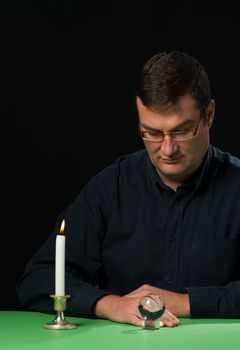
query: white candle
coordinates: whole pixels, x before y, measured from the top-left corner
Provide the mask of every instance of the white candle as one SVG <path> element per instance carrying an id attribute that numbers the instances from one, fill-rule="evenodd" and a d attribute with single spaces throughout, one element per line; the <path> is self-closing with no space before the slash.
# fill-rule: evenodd
<path id="1" fill-rule="evenodd" d="M 60 296 L 64 296 L 65 294 L 65 235 L 64 237 L 65 220 L 63 220 L 61 225 L 60 232 L 56 237 L 56 241 L 55 262 L 55 295 Z"/>

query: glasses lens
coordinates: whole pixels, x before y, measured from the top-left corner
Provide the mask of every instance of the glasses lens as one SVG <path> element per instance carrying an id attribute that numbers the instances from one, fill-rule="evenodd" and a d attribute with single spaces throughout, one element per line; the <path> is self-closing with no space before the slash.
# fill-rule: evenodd
<path id="1" fill-rule="evenodd" d="M 182 141 L 187 140 L 193 137 L 194 135 L 192 131 L 183 131 L 185 132 L 180 132 L 175 134 L 171 134 L 172 139 L 175 141 Z"/>

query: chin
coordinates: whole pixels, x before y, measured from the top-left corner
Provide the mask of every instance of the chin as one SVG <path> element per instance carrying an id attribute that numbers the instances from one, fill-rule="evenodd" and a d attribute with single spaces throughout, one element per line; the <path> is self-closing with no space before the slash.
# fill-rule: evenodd
<path id="1" fill-rule="evenodd" d="M 186 168 L 181 164 L 177 164 L 173 163 L 175 164 L 166 164 L 159 166 L 159 170 L 164 174 L 172 174 L 177 176 L 179 174 L 184 173 L 186 172 Z"/>
<path id="2" fill-rule="evenodd" d="M 174 167 L 171 165 L 167 165 L 169 166 L 160 167 L 159 170 L 160 174 L 164 175 L 162 176 L 168 177 L 174 180 L 181 180 L 179 179 L 187 178 L 188 171 L 184 168 L 181 166 L 176 167 L 176 164 Z"/>

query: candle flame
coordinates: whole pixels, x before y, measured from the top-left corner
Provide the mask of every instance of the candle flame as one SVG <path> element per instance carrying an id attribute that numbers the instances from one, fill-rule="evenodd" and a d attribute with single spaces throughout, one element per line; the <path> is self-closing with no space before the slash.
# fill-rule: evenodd
<path id="1" fill-rule="evenodd" d="M 63 220 L 61 224 L 60 231 L 61 235 L 62 234 L 64 233 L 65 225 L 65 220 Z"/>

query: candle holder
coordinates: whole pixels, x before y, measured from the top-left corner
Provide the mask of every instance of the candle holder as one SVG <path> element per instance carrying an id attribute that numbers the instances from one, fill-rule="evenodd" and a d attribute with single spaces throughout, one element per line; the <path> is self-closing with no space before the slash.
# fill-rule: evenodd
<path id="1" fill-rule="evenodd" d="M 56 316 L 53 321 L 45 324 L 44 328 L 52 330 L 60 330 L 73 329 L 77 327 L 76 325 L 68 321 L 64 318 L 64 312 L 66 308 L 66 302 L 69 297 L 70 299 L 70 295 L 61 296 L 55 295 L 50 295 L 50 297 L 54 299 L 54 309 L 57 313 L 56 312 Z"/>

